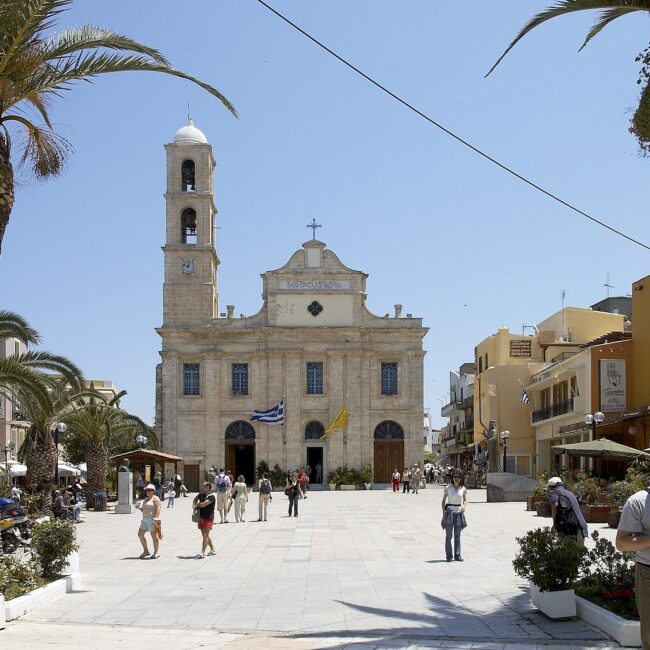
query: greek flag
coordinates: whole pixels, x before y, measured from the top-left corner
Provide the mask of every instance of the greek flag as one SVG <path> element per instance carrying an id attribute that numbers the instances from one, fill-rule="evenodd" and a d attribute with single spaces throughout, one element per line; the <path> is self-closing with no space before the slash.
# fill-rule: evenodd
<path id="1" fill-rule="evenodd" d="M 525 404 L 529 404 L 530 400 L 524 386 L 522 385 L 521 403 Z"/>
<path id="2" fill-rule="evenodd" d="M 267 410 L 254 410 L 250 417 L 251 421 L 258 421 L 272 425 L 284 425 L 284 412 L 285 408 L 284 404 L 284 400 L 280 400 L 279 404 Z"/>

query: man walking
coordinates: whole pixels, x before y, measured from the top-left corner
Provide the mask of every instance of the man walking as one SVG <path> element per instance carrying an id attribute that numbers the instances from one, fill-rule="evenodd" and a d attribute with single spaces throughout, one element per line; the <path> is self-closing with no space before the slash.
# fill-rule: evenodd
<path id="1" fill-rule="evenodd" d="M 194 498 L 193 505 L 199 508 L 199 518 L 198 527 L 202 535 L 202 546 L 201 553 L 196 555 L 197 559 L 202 559 L 205 555 L 206 549 L 209 545 L 210 549 L 208 556 L 213 556 L 216 552 L 212 541 L 210 537 L 210 532 L 213 526 L 215 503 L 215 497 L 212 493 L 212 485 L 208 482 L 203 482 L 201 488 L 201 492 Z"/>
<path id="2" fill-rule="evenodd" d="M 640 622 L 640 633 L 643 650 L 650 650 L 650 498 L 650 487 L 631 495 L 624 505 L 616 537 L 616 549 L 622 552 L 634 550 L 636 563 L 635 568 L 635 593 Z"/>
<path id="3" fill-rule="evenodd" d="M 220 469 L 217 477 L 216 478 L 217 508 L 220 514 L 220 524 L 227 523 L 227 510 L 231 483 L 229 478 L 225 473 L 223 469 Z"/>
<path id="4" fill-rule="evenodd" d="M 411 474 L 410 487 L 414 494 L 418 494 L 419 492 L 420 485 L 422 474 L 421 476 L 421 471 L 418 465 L 415 465 Z"/>
<path id="5" fill-rule="evenodd" d="M 267 521 L 268 505 L 271 498 L 272 485 L 268 477 L 268 473 L 264 473 L 262 478 L 258 484 L 259 497 L 258 508 L 258 521 Z"/>
<path id="6" fill-rule="evenodd" d="M 562 478 L 558 477 L 553 477 L 548 480 L 547 486 L 548 494 L 548 499 L 551 505 L 551 511 L 554 529 L 561 534 L 573 536 L 579 545 L 584 545 L 584 541 L 588 534 L 588 529 L 587 525 L 576 498 L 574 494 L 563 486 Z"/>

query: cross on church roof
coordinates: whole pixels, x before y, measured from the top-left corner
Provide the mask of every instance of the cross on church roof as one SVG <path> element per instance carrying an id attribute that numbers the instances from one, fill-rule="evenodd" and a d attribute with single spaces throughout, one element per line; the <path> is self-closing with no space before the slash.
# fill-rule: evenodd
<path id="1" fill-rule="evenodd" d="M 313 232 L 313 237 L 311 237 L 315 240 L 316 239 L 315 235 L 316 231 L 317 228 L 321 228 L 323 226 L 319 224 L 318 225 L 315 218 L 313 218 L 311 224 L 307 224 L 306 228 L 311 228 Z"/>

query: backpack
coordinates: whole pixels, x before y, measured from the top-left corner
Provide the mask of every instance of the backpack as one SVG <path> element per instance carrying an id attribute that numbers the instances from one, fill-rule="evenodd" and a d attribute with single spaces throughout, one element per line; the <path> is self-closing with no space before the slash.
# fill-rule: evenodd
<path id="1" fill-rule="evenodd" d="M 263 479 L 259 490 L 260 494 L 267 495 L 271 493 L 272 489 L 271 483 L 270 483 L 269 479 Z"/>
<path id="2" fill-rule="evenodd" d="M 228 480 L 224 477 L 220 476 L 217 480 L 217 491 L 221 493 L 225 493 L 227 491 L 228 485 Z"/>
<path id="3" fill-rule="evenodd" d="M 555 522 L 555 527 L 558 532 L 565 535 L 576 535 L 581 528 L 579 521 L 568 498 L 561 494 L 558 501 Z"/>

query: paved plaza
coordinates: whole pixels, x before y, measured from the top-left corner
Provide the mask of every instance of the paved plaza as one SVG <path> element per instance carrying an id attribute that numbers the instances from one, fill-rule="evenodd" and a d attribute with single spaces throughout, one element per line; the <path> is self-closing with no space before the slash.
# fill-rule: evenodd
<path id="1" fill-rule="evenodd" d="M 577 620 L 554 623 L 533 609 L 526 584 L 515 576 L 510 563 L 516 551 L 515 536 L 550 520 L 540 520 L 521 503 L 486 504 L 484 490 L 469 491 L 468 528 L 463 532 L 463 563 L 445 561 L 444 534 L 440 526 L 442 488 L 434 487 L 409 496 L 384 490 L 349 492 L 310 492 L 308 499 L 300 502 L 300 518 L 287 518 L 287 498 L 275 492 L 268 522 L 257 523 L 257 494 L 251 495 L 245 523 L 232 523 L 214 526 L 217 557 L 194 558 L 200 547 L 200 534 L 191 520 L 191 498 L 177 499 L 174 509 L 162 507 L 163 538 L 159 560 L 139 560 L 141 549 L 136 536 L 140 516 L 89 512 L 79 527 L 83 589 L 38 609 L 0 633 L 0 648 L 132 648 L 140 643 L 178 650 L 193 648 L 427 648 L 431 647 L 480 648 L 608 648 L 619 647 L 601 632 Z M 596 528 L 612 540 L 615 531 L 597 524 Z"/>

